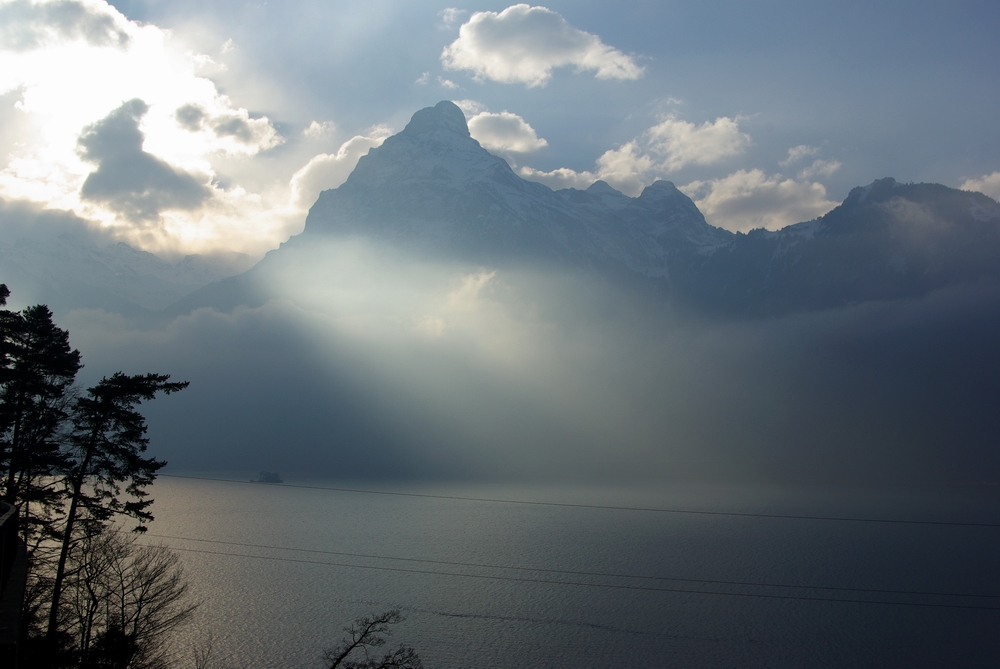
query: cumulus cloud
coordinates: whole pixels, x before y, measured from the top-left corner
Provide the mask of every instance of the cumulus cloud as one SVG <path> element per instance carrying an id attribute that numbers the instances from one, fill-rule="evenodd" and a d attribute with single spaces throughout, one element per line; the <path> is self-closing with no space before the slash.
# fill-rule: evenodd
<path id="1" fill-rule="evenodd" d="M 742 154 L 751 142 L 749 135 L 740 131 L 738 118 L 721 117 L 712 122 L 707 121 L 699 125 L 670 116 L 630 141 L 601 155 L 596 162 L 595 170 L 578 172 L 565 167 L 547 172 L 524 167 L 520 171 L 521 176 L 554 187 L 585 187 L 600 178 L 626 194 L 637 195 L 643 187 L 658 178 L 677 171 L 689 165 L 707 165 L 719 163 Z"/>
<path id="2" fill-rule="evenodd" d="M 0 2 L 0 95 L 14 98 L 20 130 L 15 144 L 4 145 L 5 158 L 0 164 L 0 198 L 38 202 L 49 208 L 67 210 L 114 229 L 120 239 L 150 251 L 199 253 L 224 245 L 255 254 L 276 246 L 296 223 L 289 218 L 287 191 L 276 194 L 253 192 L 219 168 L 244 176 L 254 171 L 240 163 L 285 141 L 269 119 L 238 106 L 201 73 L 209 60 L 172 41 L 170 34 L 154 25 L 132 22 L 103 0 L 61 0 L 34 2 Z M 146 109 L 122 108 L 123 101 L 141 100 Z M 9 29 L 25 37 L 21 41 L 5 39 Z M 111 150 L 117 141 L 121 150 Z"/>
<path id="3" fill-rule="evenodd" d="M 994 199 L 1000 200 L 1000 171 L 980 177 L 976 179 L 968 179 L 959 187 L 963 190 L 981 192 Z"/>
<path id="4" fill-rule="evenodd" d="M 798 145 L 793 147 L 789 148 L 788 153 L 786 158 L 779 162 L 780 167 L 787 167 L 800 161 L 805 158 L 815 156 L 819 153 L 820 148 L 806 145 Z"/>
<path id="5" fill-rule="evenodd" d="M 234 142 L 218 144 L 216 148 L 233 153 L 255 153 L 272 148 L 285 141 L 276 131 L 267 117 L 251 118 L 247 109 L 224 109 L 220 113 L 213 115 L 200 105 L 189 103 L 183 105 L 176 110 L 174 116 L 178 124 L 184 129 L 194 133 L 211 131 L 220 140 L 230 139 Z"/>
<path id="6" fill-rule="evenodd" d="M 380 145 L 390 133 L 388 128 L 380 126 L 372 129 L 367 135 L 355 136 L 340 146 L 336 154 L 320 154 L 315 156 L 291 177 L 291 200 L 293 205 L 301 210 L 307 209 L 314 204 L 320 192 L 327 189 L 336 188 L 344 182 L 357 164 L 358 160 L 372 148 Z"/>
<path id="7" fill-rule="evenodd" d="M 83 183 L 80 194 L 82 199 L 103 204 L 134 222 L 158 221 L 161 211 L 170 209 L 191 210 L 200 207 L 211 195 L 211 191 L 204 183 L 204 177 L 200 178 L 175 167 L 143 150 L 143 136 L 138 124 L 150 108 L 142 100 L 134 99 L 123 104 L 102 120 L 85 129 L 79 140 L 80 156 L 86 161 L 97 164 L 97 170 L 91 173 Z"/>
<path id="8" fill-rule="evenodd" d="M 439 76 L 438 75 L 437 79 L 440 86 L 445 89 L 454 90 L 459 88 L 459 85 L 452 81 Z"/>
<path id="9" fill-rule="evenodd" d="M 759 169 L 738 171 L 720 179 L 692 182 L 679 188 L 692 198 L 710 224 L 730 230 L 746 232 L 752 229 L 763 228 L 774 230 L 796 223 L 813 219 L 830 211 L 838 204 L 827 199 L 825 187 L 819 183 L 795 180 L 777 175 L 769 176 Z"/>
<path id="10" fill-rule="evenodd" d="M 470 134 L 486 149 L 500 154 L 513 153 L 532 153 L 548 145 L 546 140 L 538 137 L 536 131 L 519 115 L 506 111 L 495 113 L 484 111 L 471 116 L 468 120 Z"/>
<path id="11" fill-rule="evenodd" d="M 0 42 L 10 49 L 17 51 L 36 49 L 55 42 L 83 40 L 93 46 L 108 46 L 125 47 L 130 43 L 130 36 L 119 13 L 110 11 L 105 3 L 76 0 L 53 0 L 46 2 L 26 0 L 14 0 L 0 4 Z"/>
<path id="12" fill-rule="evenodd" d="M 739 131 L 738 119 L 725 117 L 718 118 L 713 122 L 705 122 L 699 125 L 670 116 L 647 131 L 649 152 L 662 157 L 659 165 L 668 171 L 676 171 L 689 164 L 700 165 L 709 165 L 741 154 L 750 145 L 750 136 Z"/>
<path id="13" fill-rule="evenodd" d="M 484 11 L 475 13 L 460 27 L 458 39 L 442 51 L 441 60 L 446 69 L 471 71 L 478 80 L 487 79 L 504 83 L 522 83 L 532 87 L 545 85 L 551 77 L 554 68 L 573 66 L 578 72 L 593 71 L 598 79 L 638 79 L 644 70 L 629 56 L 603 43 L 599 37 L 573 27 L 559 14 L 544 7 L 534 7 L 519 3 L 499 12 Z"/>

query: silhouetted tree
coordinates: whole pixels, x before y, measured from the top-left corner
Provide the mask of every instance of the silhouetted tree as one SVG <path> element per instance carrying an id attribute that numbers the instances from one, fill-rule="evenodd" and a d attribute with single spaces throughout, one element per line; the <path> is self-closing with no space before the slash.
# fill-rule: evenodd
<path id="1" fill-rule="evenodd" d="M 31 546 L 33 536 L 45 538 L 53 535 L 53 514 L 61 508 L 62 492 L 55 484 L 54 477 L 65 461 L 60 442 L 61 433 L 67 419 L 68 392 L 81 365 L 79 351 L 70 348 L 68 332 L 56 326 L 48 307 L 36 305 L 19 312 L 0 310 L 0 468 L 3 486 L 3 499 L 19 508 L 25 542 Z M 4 305 L 9 292 L 6 286 L 0 285 Z"/>
<path id="2" fill-rule="evenodd" d="M 169 375 L 151 374 L 129 376 L 119 372 L 103 379 L 74 402 L 71 415 L 73 429 L 69 441 L 69 462 L 66 470 L 65 485 L 68 501 L 59 556 L 53 581 L 47 636 L 54 640 L 59 628 L 59 614 L 68 558 L 76 542 L 89 534 L 95 534 L 117 516 L 130 517 L 139 521 L 136 531 L 146 531 L 142 523 L 153 519 L 146 487 L 152 483 L 156 472 L 167 463 L 143 455 L 148 445 L 146 419 L 135 409 L 140 402 L 151 400 L 159 393 L 169 394 L 187 387 L 188 382 L 169 382 Z M 123 484 L 125 494 L 132 499 L 122 500 Z"/>
<path id="3" fill-rule="evenodd" d="M 391 635 L 391 626 L 400 623 L 405 619 L 399 609 L 393 609 L 379 614 L 356 619 L 351 626 L 344 628 L 346 635 L 338 645 L 326 651 L 323 657 L 329 669 L 340 667 L 344 669 L 422 669 L 422 664 L 418 655 L 413 648 L 401 644 L 397 649 L 380 657 L 370 655 L 370 650 L 383 647 L 387 641 L 385 637 Z M 360 659 L 350 659 L 352 654 Z"/>
<path id="4" fill-rule="evenodd" d="M 193 607 L 183 604 L 186 588 L 176 556 L 163 547 L 144 547 L 124 538 L 111 524 L 116 517 L 134 518 L 139 532 L 152 517 L 147 489 L 165 462 L 144 455 L 148 444 L 145 419 L 135 408 L 142 402 L 186 388 L 188 382 L 170 382 L 167 375 L 151 374 L 130 376 L 120 373 L 105 378 L 80 397 L 71 388 L 81 364 L 79 351 L 70 349 L 68 332 L 56 326 L 49 308 L 39 304 L 20 311 L 0 309 L 0 482 L 3 498 L 19 507 L 29 551 L 29 574 L 23 621 L 28 634 L 22 647 L 34 667 L 123 667 L 153 669 L 166 666 L 163 643 L 168 633 L 188 617 Z M 5 306 L 11 291 L 0 283 L 0 306 Z M 42 628 L 42 610 L 48 608 L 48 625 Z"/>
<path id="5" fill-rule="evenodd" d="M 107 528 L 94 535 L 89 535 L 76 544 L 69 559 L 70 567 L 65 589 L 66 604 L 61 613 L 61 627 L 72 636 L 79 666 L 139 669 L 155 669 L 168 666 L 171 654 L 166 642 L 171 632 L 188 619 L 197 606 L 187 601 L 187 587 L 178 557 L 165 547 L 137 544 L 135 537 L 116 528 Z"/>

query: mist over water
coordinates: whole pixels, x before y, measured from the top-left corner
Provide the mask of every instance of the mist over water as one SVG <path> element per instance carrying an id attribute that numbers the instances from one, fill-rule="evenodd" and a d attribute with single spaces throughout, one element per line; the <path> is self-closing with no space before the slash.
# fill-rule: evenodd
<path id="1" fill-rule="evenodd" d="M 205 308 L 154 326 L 95 311 L 74 311 L 63 320 L 84 356 L 86 380 L 116 369 L 165 372 L 192 382 L 188 391 L 147 407 L 154 450 L 175 471 L 275 471 L 356 479 L 617 482 L 679 480 L 808 483 L 818 482 L 884 484 L 927 482 L 995 485 L 1000 479 L 1000 455 L 994 447 L 1000 419 L 991 408 L 1000 383 L 1000 354 L 993 343 L 1000 328 L 1000 288 L 992 283 L 966 285 L 911 300 L 864 304 L 779 318 L 714 322 L 674 312 L 658 297 L 579 270 L 458 264 L 355 241 L 313 239 L 252 271 L 263 305 L 224 312 Z"/>

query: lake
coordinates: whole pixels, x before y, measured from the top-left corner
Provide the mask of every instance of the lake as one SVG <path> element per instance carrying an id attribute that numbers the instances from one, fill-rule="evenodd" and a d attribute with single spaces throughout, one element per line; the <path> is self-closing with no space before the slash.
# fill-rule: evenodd
<path id="1" fill-rule="evenodd" d="M 1000 495 L 995 487 L 886 492 L 680 485 L 615 490 L 579 487 L 476 485 L 397 486 L 319 481 L 291 481 L 274 485 L 161 477 L 153 488 L 155 520 L 145 540 L 177 548 L 200 610 L 177 640 L 184 661 L 211 631 L 216 655 L 235 667 L 320 667 L 322 650 L 338 642 L 343 627 L 359 616 L 398 606 L 406 617 L 389 643 L 413 645 L 427 668 L 632 667 L 1000 667 Z M 871 522 L 663 512 L 676 510 L 992 524 L 996 526 Z M 381 494 L 325 489 L 345 487 L 395 493 Z M 542 502 L 547 504 L 492 502 L 484 499 Z"/>

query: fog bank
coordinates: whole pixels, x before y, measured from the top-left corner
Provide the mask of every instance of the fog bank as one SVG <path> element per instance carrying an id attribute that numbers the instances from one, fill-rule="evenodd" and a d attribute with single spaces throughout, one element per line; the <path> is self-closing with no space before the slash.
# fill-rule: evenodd
<path id="1" fill-rule="evenodd" d="M 1000 478 L 1000 455 L 994 445 L 1000 422 L 992 408 L 1000 394 L 1000 356 L 994 342 L 1000 327 L 1000 288 L 993 284 L 968 285 L 915 300 L 867 304 L 776 319 L 709 323 L 676 317 L 663 304 L 584 273 L 424 262 L 359 242 L 317 242 L 255 277 L 270 298 L 259 308 L 200 309 L 155 328 L 99 311 L 73 311 L 61 322 L 84 355 L 86 384 L 115 370 L 164 372 L 192 382 L 188 390 L 148 405 L 153 452 L 169 460 L 172 471 L 260 471 L 348 479 L 646 481 L 692 480 L 761 482 L 996 483 Z"/>

